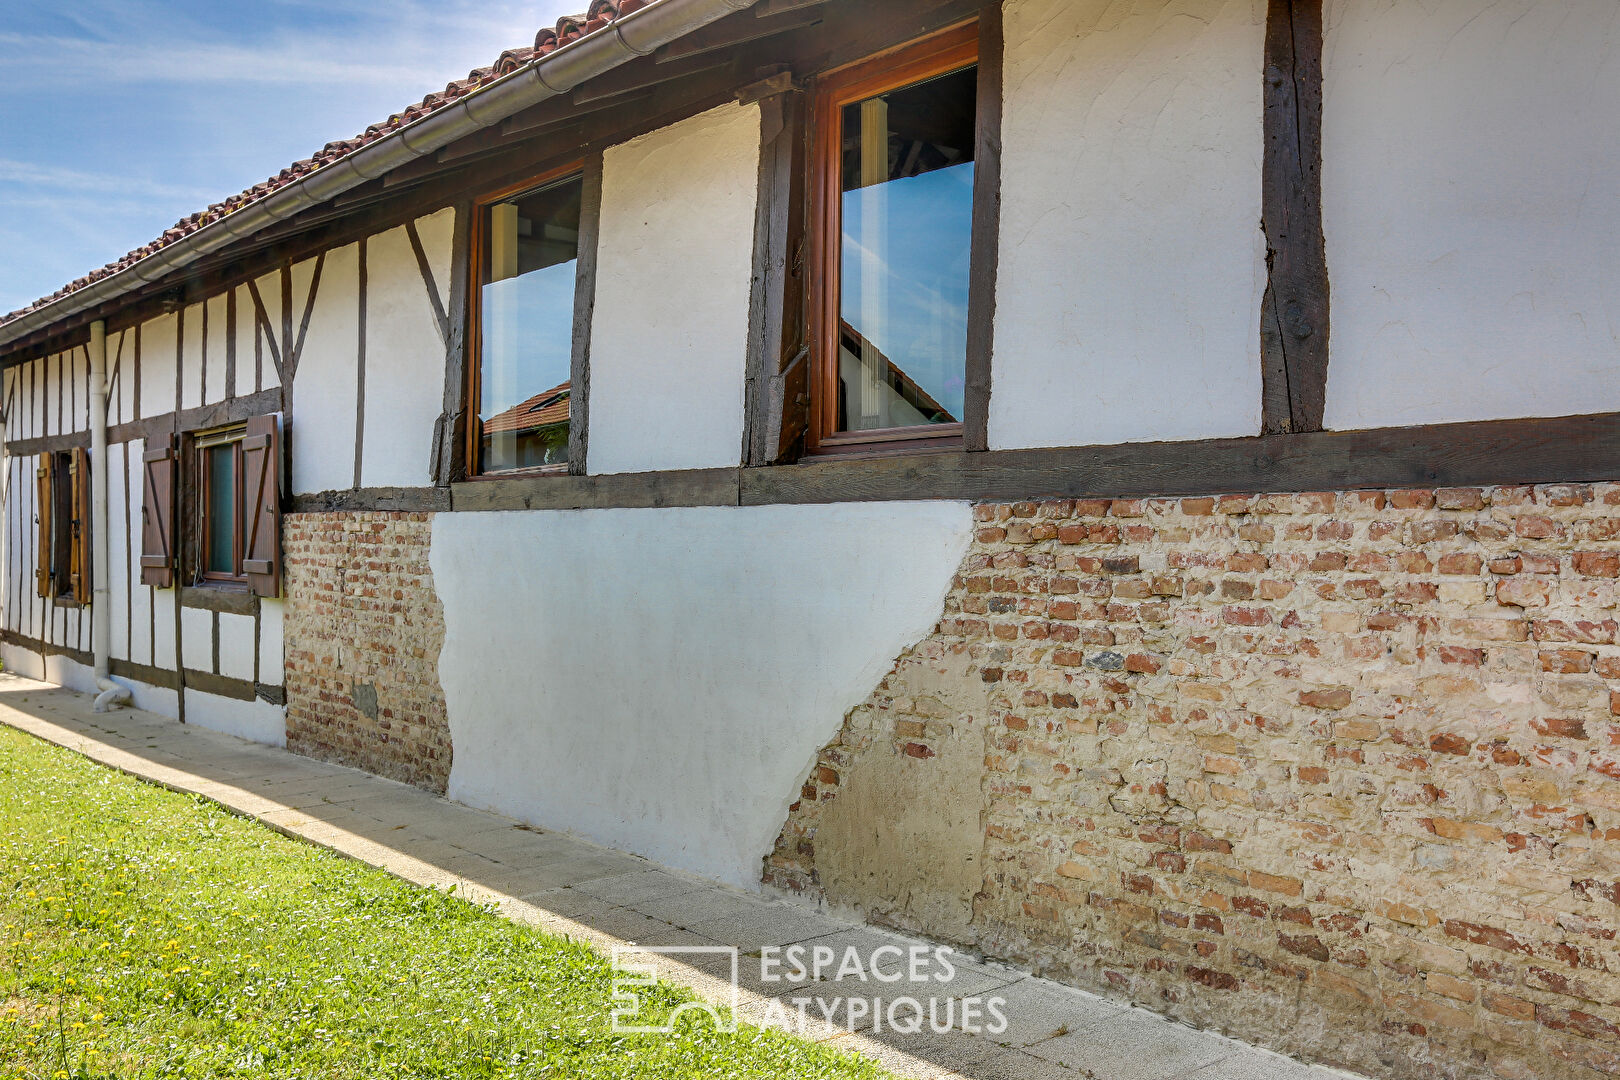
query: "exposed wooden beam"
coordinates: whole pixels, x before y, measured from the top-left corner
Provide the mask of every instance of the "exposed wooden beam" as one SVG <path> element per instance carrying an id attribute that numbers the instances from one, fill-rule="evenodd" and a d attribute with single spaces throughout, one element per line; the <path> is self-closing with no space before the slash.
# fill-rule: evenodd
<path id="1" fill-rule="evenodd" d="M 976 134 L 964 405 L 964 448 L 971 453 L 988 450 L 988 422 L 991 393 L 1000 227 L 1004 33 L 1001 0 L 986 3 L 979 22 L 979 57 L 976 113 Z"/>
<path id="2" fill-rule="evenodd" d="M 1264 101 L 1263 227 L 1267 243 L 1268 282 L 1262 306 L 1261 344 L 1263 387 L 1263 430 L 1268 433 L 1319 431 L 1323 425 L 1329 356 L 1330 304 L 1321 196 L 1323 0 L 1270 0 L 1265 44 Z"/>
<path id="3" fill-rule="evenodd" d="M 452 487 L 454 510 L 494 510 L 800 504 L 870 501 L 962 500 L 987 501 L 1081 497 L 1131 498 L 1216 494 L 1451 487 L 1601 481 L 1620 475 L 1620 413 L 1587 416 L 1493 421 L 1347 432 L 1321 432 L 1232 439 L 1011 451 L 924 453 L 857 460 L 828 460 L 776 467 L 576 477 L 562 476 L 479 480 Z"/>

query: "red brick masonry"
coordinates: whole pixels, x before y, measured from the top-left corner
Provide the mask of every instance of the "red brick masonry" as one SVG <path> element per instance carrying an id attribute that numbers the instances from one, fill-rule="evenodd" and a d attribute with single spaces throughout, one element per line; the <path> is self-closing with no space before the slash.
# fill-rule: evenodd
<path id="1" fill-rule="evenodd" d="M 283 527 L 287 598 L 285 634 L 288 748 L 304 755 L 354 766 L 443 794 L 451 766 L 451 739 L 437 665 L 444 638 L 443 619 L 429 564 L 432 514 L 401 512 L 288 514 Z"/>
<path id="2" fill-rule="evenodd" d="M 906 654 L 817 762 L 765 868 L 766 881 L 1031 966 L 1038 971 L 1313 1059 L 1400 1077 L 1550 1078 L 1620 1076 L 1620 800 L 1620 484 L 980 505 L 977 536 L 935 633 Z M 945 829 L 965 838 L 953 869 L 929 840 Z M 840 819 L 840 800 L 868 808 L 853 825 Z"/>

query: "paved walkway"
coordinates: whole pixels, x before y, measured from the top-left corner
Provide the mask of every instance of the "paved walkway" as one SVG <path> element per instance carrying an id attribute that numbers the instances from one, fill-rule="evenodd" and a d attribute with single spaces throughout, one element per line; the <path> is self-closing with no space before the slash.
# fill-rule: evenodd
<path id="1" fill-rule="evenodd" d="M 210 799 L 288 835 L 378 866 L 408 881 L 496 904 L 503 915 L 609 949 L 622 945 L 735 947 L 742 951 L 739 1013 L 744 1020 L 796 1027 L 807 1037 L 869 1055 L 900 1075 L 920 1078 L 963 1077 L 978 1080 L 1331 1080 L 1348 1075 L 1297 1062 L 996 965 L 954 957 L 955 978 L 928 991 L 873 982 L 773 983 L 761 979 L 759 950 L 798 943 L 831 948 L 840 960 L 852 947 L 865 964 L 880 946 L 912 947 L 911 939 L 831 918 L 798 906 L 748 895 L 571 837 L 458 805 L 408 786 L 133 710 L 95 715 L 89 696 L 0 673 L 0 721 L 147 781 Z M 899 1034 L 874 1026 L 867 1003 L 896 996 L 1001 999 L 1010 1026 L 1000 1034 Z M 730 956 L 717 953 L 657 960 L 659 974 L 714 1001 L 731 1001 Z M 815 998 L 801 1027 L 793 998 Z"/>

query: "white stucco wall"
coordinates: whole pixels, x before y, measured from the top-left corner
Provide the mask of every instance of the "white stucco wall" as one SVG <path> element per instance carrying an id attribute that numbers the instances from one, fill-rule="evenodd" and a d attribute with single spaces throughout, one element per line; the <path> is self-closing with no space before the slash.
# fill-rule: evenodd
<path id="1" fill-rule="evenodd" d="M 443 410 L 446 349 L 421 272 L 404 227 L 368 239 L 367 346 L 362 478 L 363 487 L 422 486 L 431 483 L 430 463 L 435 422 Z M 449 208 L 415 222 L 442 304 L 447 310 L 455 210 Z"/>
<path id="2" fill-rule="evenodd" d="M 285 746 L 285 708 L 261 700 L 243 701 L 201 692 L 193 688 L 186 691 L 186 719 L 189 724 L 274 746 Z M 97 693 L 93 669 L 66 656 L 53 655 L 42 658 L 37 651 L 0 643 L 0 659 L 6 670 L 26 677 L 56 684 L 84 694 Z M 178 716 L 178 696 L 175 691 L 120 677 L 119 681 L 131 689 L 135 707 L 172 718 Z"/>
<path id="3" fill-rule="evenodd" d="M 1620 409 L 1620 199 L 1620 7 L 1610 0 L 1430 0 L 1421 4 L 1371 0 L 1330 0 L 1324 66 L 1324 217 L 1334 305 L 1326 423 L 1338 429 L 1533 415 L 1554 416 Z"/>
<path id="4" fill-rule="evenodd" d="M 1006 61 L 1001 236 L 989 435 L 992 448 L 1077 445 L 1249 435 L 1260 431 L 1259 310 L 1266 280 L 1261 215 L 1262 79 L 1265 3 L 1256 0 L 1009 0 L 1006 6 Z"/>
<path id="5" fill-rule="evenodd" d="M 170 314 L 157 317 L 142 324 L 140 336 L 140 418 L 165 414 L 174 410 L 176 397 L 177 339 L 179 331 L 178 314 Z"/>
<path id="6" fill-rule="evenodd" d="M 285 600 L 261 600 L 260 609 L 259 652 L 259 683 L 278 687 L 284 683 L 284 632 Z"/>
<path id="7" fill-rule="evenodd" d="M 447 621 L 440 668 L 455 749 L 449 797 L 587 837 L 744 887 L 753 887 L 790 804 L 820 749 L 838 732 L 845 712 L 863 700 L 906 647 L 928 634 L 971 537 L 971 508 L 959 502 L 437 515 L 430 560 Z"/>
<path id="8" fill-rule="evenodd" d="M 727 105 L 611 149 L 605 152 L 595 311 L 592 325 L 588 470 L 594 474 L 731 466 L 740 463 L 747 336 L 760 135 L 759 108 Z"/>
<path id="9" fill-rule="evenodd" d="M 254 678 L 255 658 L 255 621 L 252 616 L 222 613 L 218 616 L 219 630 L 219 674 L 251 682 Z"/>
<path id="10" fill-rule="evenodd" d="M 181 636 L 185 667 L 192 670 L 206 672 L 213 672 L 213 625 L 214 613 L 208 610 L 193 608 L 181 608 L 182 632 Z"/>
<path id="11" fill-rule="evenodd" d="M 294 379 L 293 422 L 291 431 L 293 493 L 310 493 L 354 487 L 354 478 L 358 343 L 359 339 L 358 244 L 351 244 L 327 253 L 308 330 Z M 295 323 L 302 318 L 302 297 L 307 296 L 307 286 L 301 291 L 294 275 Z"/>
<path id="12" fill-rule="evenodd" d="M 181 393 L 180 408 L 187 409 L 195 408 L 203 404 L 201 395 L 204 376 L 204 363 L 205 349 L 213 327 L 208 326 L 209 334 L 204 333 L 204 303 L 187 306 L 181 313 L 182 323 Z"/>
<path id="13" fill-rule="evenodd" d="M 207 318 L 207 329 L 205 355 L 206 366 L 199 374 L 199 396 L 204 405 L 224 401 L 228 355 L 233 346 L 229 332 L 232 328 L 227 294 L 221 293 L 209 299 L 205 306 Z"/>

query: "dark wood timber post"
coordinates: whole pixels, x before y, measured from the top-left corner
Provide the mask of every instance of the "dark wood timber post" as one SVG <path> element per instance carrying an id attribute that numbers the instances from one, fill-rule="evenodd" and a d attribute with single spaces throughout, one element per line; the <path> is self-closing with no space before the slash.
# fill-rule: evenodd
<path id="1" fill-rule="evenodd" d="M 1267 245 L 1268 283 L 1262 307 L 1263 430 L 1265 434 L 1322 430 L 1329 357 L 1330 307 L 1321 195 L 1323 0 L 1269 0 L 1265 49 L 1264 94 L 1263 228 Z"/>

